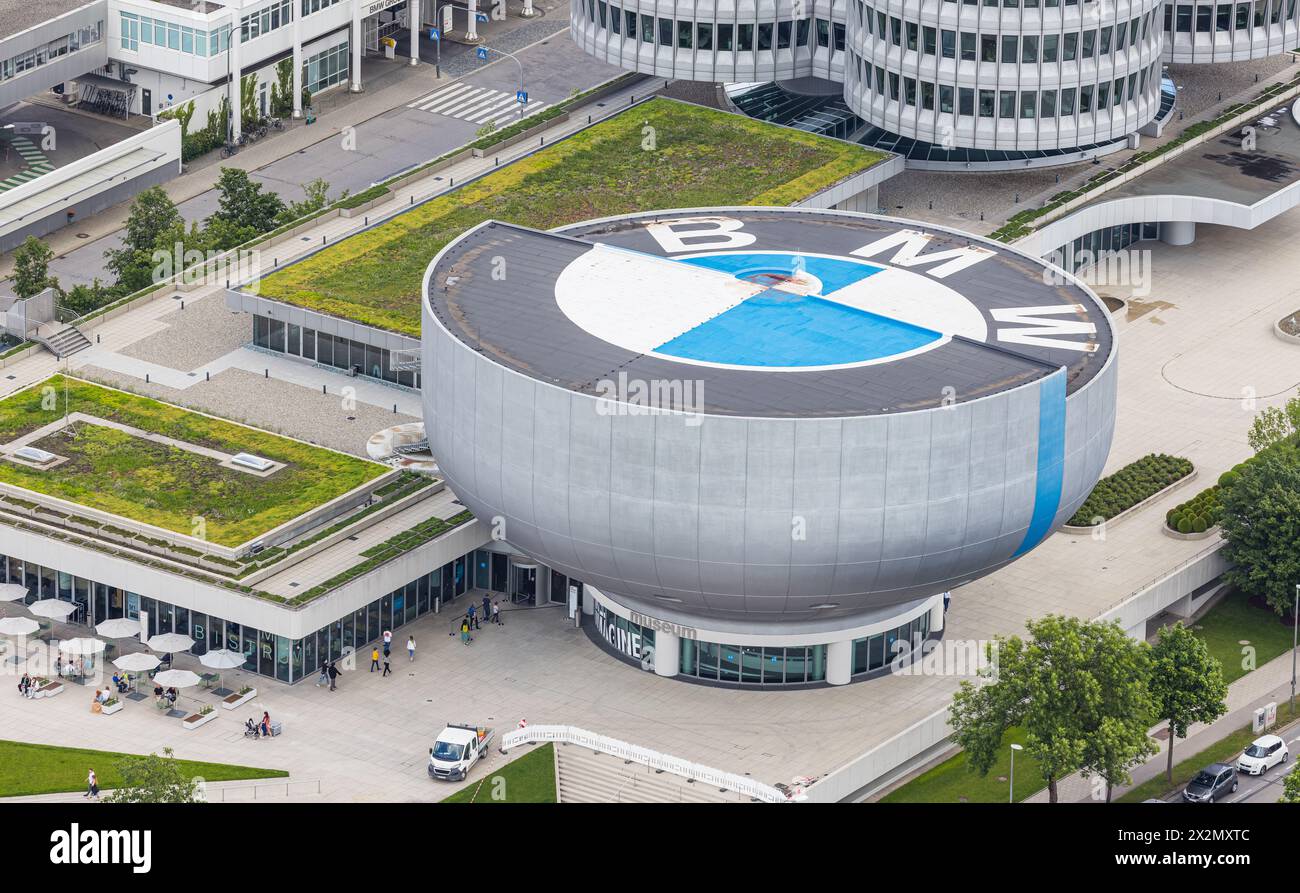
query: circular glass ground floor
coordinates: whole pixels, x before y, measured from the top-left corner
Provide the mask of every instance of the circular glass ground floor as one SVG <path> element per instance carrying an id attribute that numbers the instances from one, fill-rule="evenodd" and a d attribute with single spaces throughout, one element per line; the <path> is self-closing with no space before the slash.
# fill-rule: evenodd
<path id="1" fill-rule="evenodd" d="M 732 687 L 809 687 L 845 684 L 884 675 L 904 657 L 920 649 L 924 642 L 942 635 L 945 605 L 943 593 L 890 609 L 891 616 L 866 618 L 857 626 L 841 630 L 784 634 L 712 630 L 645 614 L 624 605 L 589 584 L 583 588 L 583 626 L 592 640 L 617 659 L 658 675 L 693 682 Z"/>

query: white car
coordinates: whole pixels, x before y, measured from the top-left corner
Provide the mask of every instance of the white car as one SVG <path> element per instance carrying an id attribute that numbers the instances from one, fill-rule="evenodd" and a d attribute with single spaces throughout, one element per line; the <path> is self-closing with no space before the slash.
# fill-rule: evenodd
<path id="1" fill-rule="evenodd" d="M 1255 740 L 1243 753 L 1236 765 L 1239 772 L 1251 775 L 1259 775 L 1276 765 L 1284 763 L 1289 759 L 1289 752 L 1283 739 L 1275 735 L 1265 735 Z"/>

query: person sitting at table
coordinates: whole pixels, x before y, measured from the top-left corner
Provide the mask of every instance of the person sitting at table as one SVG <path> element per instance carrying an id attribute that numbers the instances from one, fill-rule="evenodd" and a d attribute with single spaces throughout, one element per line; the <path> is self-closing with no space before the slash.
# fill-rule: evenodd
<path id="1" fill-rule="evenodd" d="M 163 699 L 165 693 L 163 687 L 159 684 L 155 684 L 154 693 L 155 698 L 160 700 Z"/>
<path id="2" fill-rule="evenodd" d="M 177 689 L 173 687 L 169 687 L 166 691 L 165 696 L 168 701 L 173 704 L 175 703 L 178 697 L 178 693 Z"/>
<path id="3" fill-rule="evenodd" d="M 115 687 L 118 693 L 124 693 L 128 691 L 129 685 L 129 676 L 124 673 L 122 674 L 114 674 L 113 681 Z"/>

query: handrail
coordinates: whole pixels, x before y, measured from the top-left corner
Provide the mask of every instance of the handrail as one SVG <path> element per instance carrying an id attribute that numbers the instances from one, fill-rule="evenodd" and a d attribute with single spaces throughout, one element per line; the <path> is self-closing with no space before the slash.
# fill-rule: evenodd
<path id="1" fill-rule="evenodd" d="M 571 743 L 616 756 L 682 777 L 706 782 L 743 794 L 760 801 L 778 803 L 789 802 L 787 795 L 777 788 L 757 781 L 752 778 L 738 775 L 688 761 L 573 726 L 557 725 L 538 725 L 510 731 L 503 735 L 499 748 L 503 754 L 511 748 L 525 743 L 554 742 Z"/>

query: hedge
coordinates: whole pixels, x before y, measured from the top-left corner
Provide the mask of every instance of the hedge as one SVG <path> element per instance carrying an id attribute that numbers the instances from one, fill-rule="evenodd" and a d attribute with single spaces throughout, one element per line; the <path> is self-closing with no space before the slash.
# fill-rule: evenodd
<path id="1" fill-rule="evenodd" d="M 1096 519 L 1109 520 L 1192 473 L 1194 467 L 1189 459 L 1163 454 L 1148 454 L 1099 481 L 1082 505 L 1067 523 L 1072 526 L 1085 527 L 1094 526 L 1099 523 Z"/>

